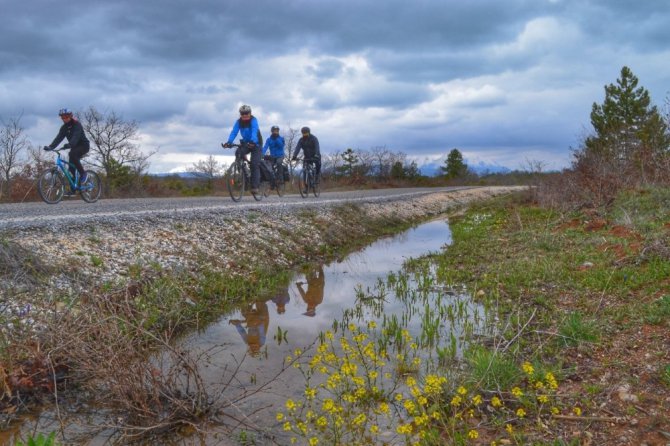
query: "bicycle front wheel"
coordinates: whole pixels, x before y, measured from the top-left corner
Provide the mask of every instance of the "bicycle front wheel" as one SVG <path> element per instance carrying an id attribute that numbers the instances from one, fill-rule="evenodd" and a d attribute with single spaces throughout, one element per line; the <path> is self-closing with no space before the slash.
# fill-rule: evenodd
<path id="1" fill-rule="evenodd" d="M 87 179 L 86 183 L 82 184 L 80 187 L 81 191 L 80 194 L 82 199 L 87 202 L 90 203 L 96 202 L 99 198 L 101 194 L 101 181 L 97 173 L 92 171 L 86 171 Z"/>
<path id="2" fill-rule="evenodd" d="M 235 162 L 229 168 L 226 175 L 227 176 L 226 181 L 228 190 L 231 197 L 233 201 L 238 202 L 241 200 L 246 186 L 245 183 L 245 176 L 243 171 L 240 167 L 239 163 Z"/>
<path id="3" fill-rule="evenodd" d="M 283 177 L 280 178 L 275 180 L 276 189 L 278 196 L 282 197 L 285 193 L 285 190 L 286 184 L 283 178 Z"/>
<path id="4" fill-rule="evenodd" d="M 62 173 L 55 168 L 46 170 L 39 175 L 37 186 L 38 192 L 43 201 L 48 204 L 56 204 L 62 200 L 67 182 Z"/>
<path id="5" fill-rule="evenodd" d="M 312 183 L 312 188 L 313 194 L 315 197 L 319 197 L 321 192 L 320 178 L 315 175 L 311 177 Z"/>
<path id="6" fill-rule="evenodd" d="M 299 184 L 299 188 L 300 194 L 303 198 L 307 198 L 309 193 L 308 186 L 308 179 L 309 181 L 307 169 L 303 169 L 300 176 Z"/>

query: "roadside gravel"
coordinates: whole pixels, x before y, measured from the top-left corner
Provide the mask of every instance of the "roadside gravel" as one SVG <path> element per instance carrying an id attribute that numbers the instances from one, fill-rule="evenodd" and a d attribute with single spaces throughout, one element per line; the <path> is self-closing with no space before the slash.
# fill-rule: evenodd
<path id="1" fill-rule="evenodd" d="M 486 187 L 480 188 L 373 191 L 344 194 L 325 194 L 323 199 L 300 200 L 289 197 L 241 205 L 219 199 L 171 200 L 172 207 L 160 207 L 161 200 L 106 200 L 96 207 L 68 203 L 61 208 L 34 203 L 0 208 L 0 240 L 5 248 L 30 254 L 29 264 L 39 266 L 40 271 L 51 271 L 46 282 L 37 285 L 15 271 L 0 272 L 2 281 L 0 303 L 4 302 L 25 316 L 26 307 L 35 311 L 53 298 L 68 295 L 74 298 L 104 284 L 121 287 L 130 280 L 129 271 L 195 272 L 203 270 L 225 271 L 230 274 L 246 274 L 258 267 L 279 270 L 291 267 L 319 253 L 348 243 L 355 237 L 365 237 L 365 226 L 354 220 L 363 216 L 370 221 L 391 219 L 409 222 L 423 219 L 478 200 L 523 189 L 519 187 Z M 354 212 L 342 211 L 343 206 L 354 206 Z"/>

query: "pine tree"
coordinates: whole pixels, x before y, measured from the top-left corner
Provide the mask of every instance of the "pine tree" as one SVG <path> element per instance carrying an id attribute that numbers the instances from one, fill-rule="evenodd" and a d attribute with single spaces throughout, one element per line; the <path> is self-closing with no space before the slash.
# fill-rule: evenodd
<path id="1" fill-rule="evenodd" d="M 644 87 L 638 87 L 638 79 L 628 67 L 624 66 L 616 84 L 605 85 L 605 99 L 602 105 L 594 103 L 592 107 L 591 122 L 596 134 L 587 138 L 585 142 L 585 149 L 609 160 L 626 164 L 637 159 L 641 153 L 656 155 L 661 154 L 667 154 L 670 143 L 670 137 L 667 124 L 660 115 L 656 106 L 651 106 L 650 94 Z"/>
<path id="2" fill-rule="evenodd" d="M 462 154 L 458 149 L 454 149 L 450 151 L 450 153 L 445 161 L 445 165 L 440 167 L 444 175 L 449 179 L 457 178 L 463 176 L 467 171 L 467 164 L 464 163 Z"/>

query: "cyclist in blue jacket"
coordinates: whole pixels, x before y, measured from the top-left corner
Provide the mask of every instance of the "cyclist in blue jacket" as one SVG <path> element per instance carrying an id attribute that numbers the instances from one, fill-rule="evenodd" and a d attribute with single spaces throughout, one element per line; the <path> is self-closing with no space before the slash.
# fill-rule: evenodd
<path id="1" fill-rule="evenodd" d="M 239 108 L 240 118 L 235 123 L 226 143 L 222 145 L 225 148 L 230 148 L 238 133 L 240 134 L 240 148 L 238 148 L 239 154 L 244 155 L 251 153 L 251 192 L 256 195 L 259 191 L 260 179 L 260 170 L 261 150 L 259 137 L 260 133 L 258 120 L 251 114 L 251 107 L 248 105 L 243 105 Z"/>
<path id="2" fill-rule="evenodd" d="M 284 149 L 285 147 L 285 141 L 283 137 L 279 135 L 279 126 L 271 126 L 271 136 L 267 139 L 263 148 L 263 153 L 264 157 L 269 148 L 270 154 L 270 160 L 274 166 L 274 172 L 277 172 L 280 176 L 280 178 L 275 178 L 275 182 L 283 181 L 282 174 L 283 176 L 283 162 L 285 155 Z"/>

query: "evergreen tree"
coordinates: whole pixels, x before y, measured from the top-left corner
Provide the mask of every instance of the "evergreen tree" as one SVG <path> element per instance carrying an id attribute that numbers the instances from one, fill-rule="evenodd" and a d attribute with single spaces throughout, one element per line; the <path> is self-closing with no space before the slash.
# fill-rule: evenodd
<path id="1" fill-rule="evenodd" d="M 605 85 L 605 99 L 603 104 L 594 103 L 592 107 L 591 122 L 596 134 L 587 138 L 585 142 L 586 151 L 592 152 L 609 160 L 624 163 L 635 161 L 640 153 L 653 154 L 667 154 L 670 143 L 670 137 L 667 124 L 660 115 L 656 106 L 651 106 L 650 94 L 644 87 L 638 87 L 638 79 L 628 67 L 624 66 L 616 84 Z"/>
<path id="2" fill-rule="evenodd" d="M 463 176 L 467 171 L 467 164 L 464 163 L 462 154 L 458 149 L 454 149 L 450 151 L 450 153 L 445 161 L 445 165 L 440 167 L 444 175 L 449 179 L 457 178 Z"/>

